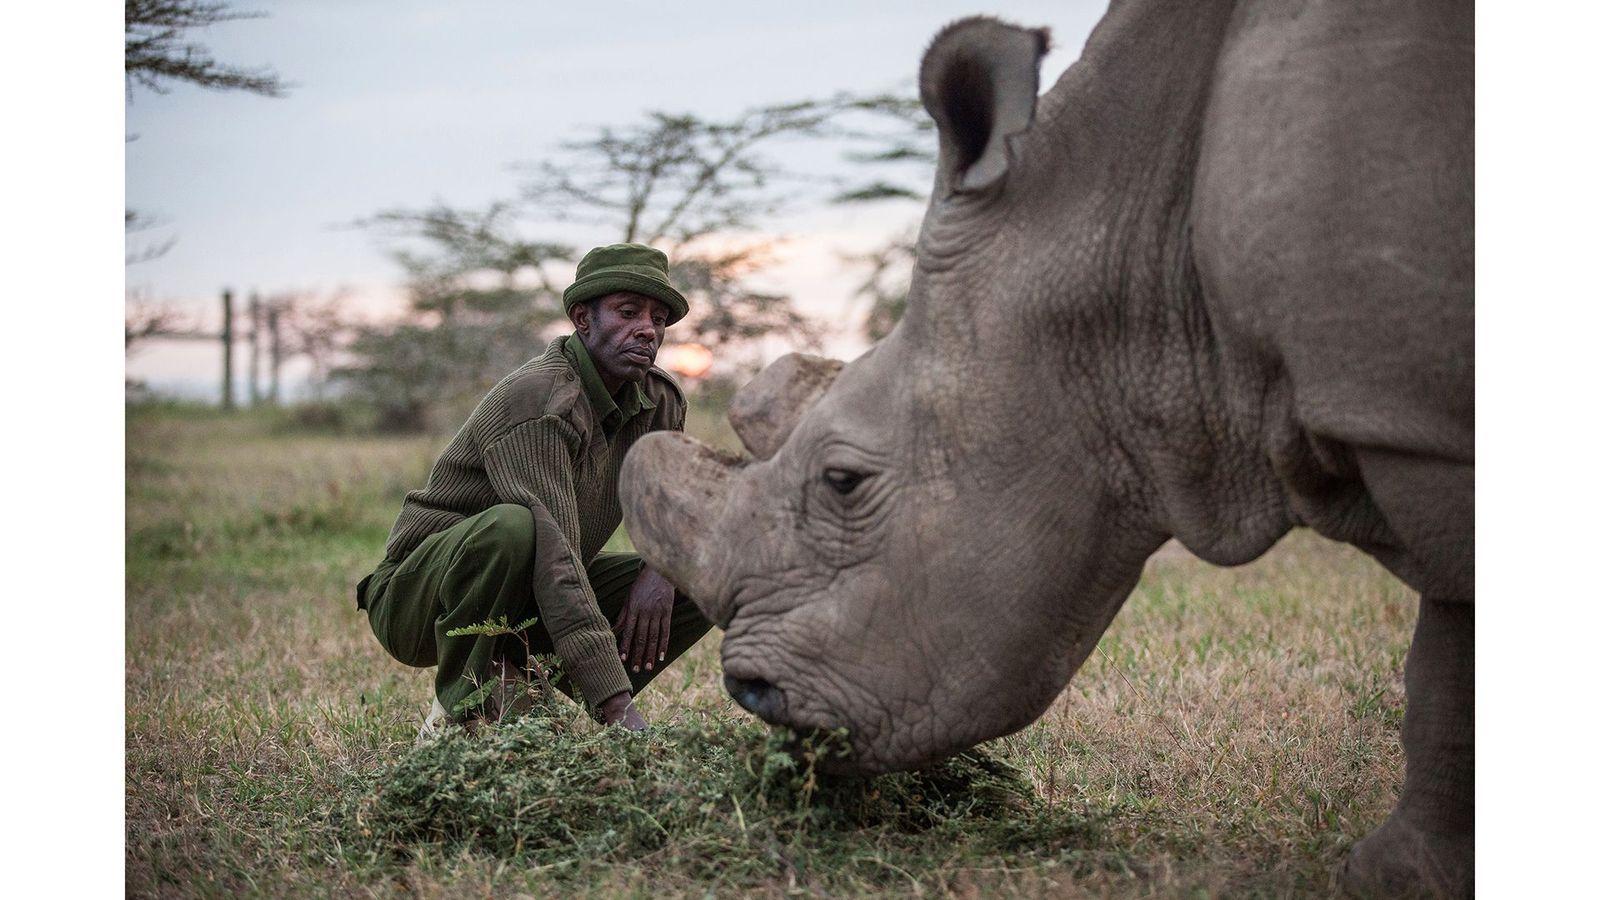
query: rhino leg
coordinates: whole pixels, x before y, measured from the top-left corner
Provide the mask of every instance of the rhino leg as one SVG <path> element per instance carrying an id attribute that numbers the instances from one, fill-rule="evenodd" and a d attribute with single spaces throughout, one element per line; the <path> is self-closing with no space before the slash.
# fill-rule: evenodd
<path id="1" fill-rule="evenodd" d="M 1401 734 L 1406 757 L 1406 772 L 1398 805 L 1383 825 L 1354 846 L 1342 872 L 1344 889 L 1357 896 L 1472 896 L 1474 879 L 1474 604 L 1424 599 L 1405 671 L 1407 708 Z"/>

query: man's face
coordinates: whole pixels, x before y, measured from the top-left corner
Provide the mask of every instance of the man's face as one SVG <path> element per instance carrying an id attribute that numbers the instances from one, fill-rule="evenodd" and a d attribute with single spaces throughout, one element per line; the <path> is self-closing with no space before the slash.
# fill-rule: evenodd
<path id="1" fill-rule="evenodd" d="M 663 341 L 670 310 L 662 301 L 636 293 L 620 292 L 607 295 L 592 304 L 579 304 L 571 309 L 572 320 L 601 377 L 613 391 L 624 382 L 643 382 Z"/>

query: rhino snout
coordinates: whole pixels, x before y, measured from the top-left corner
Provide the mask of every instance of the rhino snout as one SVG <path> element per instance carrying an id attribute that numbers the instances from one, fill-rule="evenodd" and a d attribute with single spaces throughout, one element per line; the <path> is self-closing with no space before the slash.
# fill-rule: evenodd
<path id="1" fill-rule="evenodd" d="M 781 690 L 766 680 L 758 678 L 747 679 L 725 674 L 724 685 L 731 697 L 742 707 L 769 724 L 783 724 L 786 711 L 786 700 Z"/>

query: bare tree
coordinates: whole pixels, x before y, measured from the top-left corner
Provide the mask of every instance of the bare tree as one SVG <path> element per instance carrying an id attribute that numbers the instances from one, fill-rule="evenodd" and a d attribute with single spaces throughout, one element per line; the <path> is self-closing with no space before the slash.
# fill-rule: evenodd
<path id="1" fill-rule="evenodd" d="M 237 90 L 273 97 L 284 96 L 286 87 L 270 67 L 244 68 L 221 63 L 203 44 L 187 40 L 189 31 L 225 22 L 262 17 L 260 13 L 235 11 L 228 3 L 203 0 L 125 0 L 125 74 L 129 99 L 136 84 L 158 94 L 166 93 L 168 82 L 188 83 L 212 90 Z"/>
<path id="2" fill-rule="evenodd" d="M 282 329 L 278 363 L 284 358 L 297 356 L 305 358 L 310 366 L 308 385 L 313 402 L 325 399 L 336 361 L 356 329 L 344 310 L 349 294 L 348 290 L 341 289 L 326 297 L 304 291 L 283 293 L 267 298 L 265 304 L 267 309 L 276 311 L 278 320 L 275 326 Z"/>
<path id="3" fill-rule="evenodd" d="M 153 302 L 135 295 L 129 301 L 125 310 L 125 351 L 132 351 L 137 343 L 153 337 L 193 337 L 197 331 L 191 317 L 170 305 Z"/>

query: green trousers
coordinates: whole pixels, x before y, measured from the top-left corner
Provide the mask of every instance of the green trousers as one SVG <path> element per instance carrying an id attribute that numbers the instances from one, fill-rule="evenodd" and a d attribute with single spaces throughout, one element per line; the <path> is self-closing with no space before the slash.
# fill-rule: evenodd
<path id="1" fill-rule="evenodd" d="M 537 597 L 533 585 L 556 583 L 535 568 L 572 564 L 558 555 L 567 553 L 564 543 L 552 553 L 536 546 L 536 530 L 528 507 L 503 503 L 428 537 L 400 563 L 386 560 L 358 586 L 358 604 L 366 608 L 372 630 L 382 646 L 401 663 L 416 667 L 438 666 L 434 693 L 447 711 L 493 677 L 499 660 L 521 667 L 525 652 L 522 640 L 514 636 L 448 636 L 448 631 L 502 617 L 512 625 L 538 615 L 539 621 L 528 633 L 528 649 L 534 654 L 555 652 L 547 623 L 557 628 L 588 613 L 572 607 L 587 601 L 578 590 L 548 590 Z M 585 568 L 601 612 L 614 627 L 643 564 L 637 553 L 601 553 Z M 635 695 L 709 630 L 710 624 L 688 598 L 679 593 L 674 606 L 665 661 L 627 675 Z M 563 675 L 555 685 L 570 696 L 575 695 L 570 679 Z M 590 714 L 604 698 L 587 698 Z"/>

